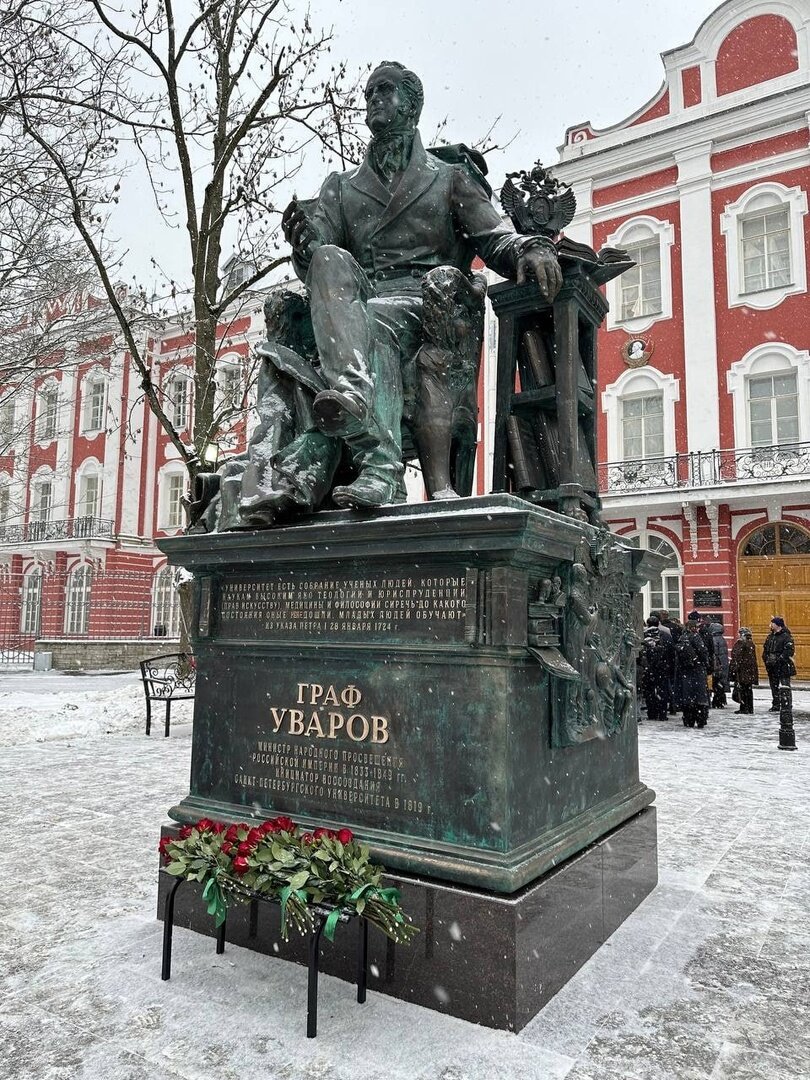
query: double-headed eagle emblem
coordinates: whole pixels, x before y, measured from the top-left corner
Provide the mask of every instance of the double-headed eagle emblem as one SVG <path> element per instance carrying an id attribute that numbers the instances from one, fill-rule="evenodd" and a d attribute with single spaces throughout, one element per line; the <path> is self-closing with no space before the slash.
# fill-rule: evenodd
<path id="1" fill-rule="evenodd" d="M 570 186 L 562 183 L 551 176 L 549 171 L 538 161 L 529 173 L 524 170 L 508 174 L 500 194 L 500 202 L 506 214 L 510 217 L 517 232 L 523 234 L 543 235 L 553 239 L 570 223 L 576 213 L 576 198 Z M 514 184 L 514 178 L 518 178 L 518 184 Z"/>

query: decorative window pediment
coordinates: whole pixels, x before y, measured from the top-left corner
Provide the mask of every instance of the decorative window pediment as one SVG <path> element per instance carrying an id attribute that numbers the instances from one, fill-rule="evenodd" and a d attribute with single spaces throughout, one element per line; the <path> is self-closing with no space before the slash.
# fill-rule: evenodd
<path id="1" fill-rule="evenodd" d="M 624 328 L 633 333 L 642 332 L 650 328 L 655 322 L 672 317 L 672 288 L 671 249 L 674 242 L 674 226 L 668 221 L 649 216 L 633 217 L 622 224 L 607 240 L 608 245 L 626 250 L 637 265 L 608 283 L 608 299 L 610 307 L 607 318 L 607 329 Z"/>
<path id="2" fill-rule="evenodd" d="M 807 292 L 806 263 L 804 244 L 803 216 L 807 213 L 807 195 L 800 187 L 788 188 L 778 183 L 770 182 L 753 186 L 735 202 L 726 206 L 719 222 L 725 239 L 729 306 L 747 306 L 759 309 L 772 309 L 790 295 Z"/>

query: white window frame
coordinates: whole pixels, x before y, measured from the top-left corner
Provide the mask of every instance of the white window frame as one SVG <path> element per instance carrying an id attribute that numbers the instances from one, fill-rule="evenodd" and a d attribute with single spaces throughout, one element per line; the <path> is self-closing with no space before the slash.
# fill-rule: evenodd
<path id="1" fill-rule="evenodd" d="M 55 380 L 48 380 L 37 388 L 36 397 L 35 442 L 40 445 L 47 445 L 58 438 L 60 405 L 59 394 L 59 383 Z M 52 411 L 49 402 L 53 400 L 53 409 Z M 52 420 L 52 430 L 50 430 Z"/>
<path id="2" fill-rule="evenodd" d="M 77 475 L 77 484 L 75 498 L 74 516 L 78 518 L 91 518 L 98 519 L 100 515 L 102 492 L 102 472 L 97 462 L 92 460 L 84 463 Z M 88 512 L 85 505 L 86 499 L 86 488 L 89 481 L 96 481 L 96 495 L 92 511 Z"/>
<path id="3" fill-rule="evenodd" d="M 662 571 L 660 578 L 666 578 L 677 581 L 678 587 L 679 607 L 677 611 L 673 611 L 671 607 L 665 606 L 671 617 L 676 617 L 678 621 L 683 622 L 684 616 L 684 602 L 683 587 L 684 569 L 683 560 L 676 543 L 669 537 L 645 528 L 633 534 L 622 535 L 621 539 L 636 542 L 640 548 L 650 548 L 650 541 L 662 541 L 672 548 L 677 560 L 677 567 Z M 653 609 L 651 600 L 652 582 L 648 581 L 641 587 L 644 620 L 648 618 Z M 664 596 L 666 596 L 666 590 L 662 589 Z M 659 606 L 653 610 L 662 610 Z"/>
<path id="4" fill-rule="evenodd" d="M 622 460 L 645 460 L 665 456 L 663 452 L 663 430 L 665 425 L 663 392 L 659 390 L 649 392 L 625 395 L 619 401 L 619 422 L 621 426 L 620 438 Z M 628 419 L 625 407 L 629 402 L 651 400 L 651 398 L 661 402 L 660 416 L 661 420 L 661 435 L 662 449 L 660 454 L 651 455 L 644 453 L 634 458 L 628 457 L 626 450 L 626 424 Z M 638 418 L 641 422 L 641 436 L 642 448 L 645 441 L 645 420 L 647 415 L 643 411 Z"/>
<path id="5" fill-rule="evenodd" d="M 16 413 L 16 406 L 13 396 L 8 395 L 0 401 L 0 454 L 8 452 L 14 443 L 17 433 L 15 429 Z"/>
<path id="6" fill-rule="evenodd" d="M 69 635 L 82 635 L 87 633 L 93 572 L 91 564 L 83 563 L 73 568 L 68 575 L 65 587 L 65 601 L 64 634 Z"/>
<path id="7" fill-rule="evenodd" d="M 170 523 L 170 512 L 173 508 L 170 501 L 174 478 L 181 478 L 180 490 L 185 493 L 188 480 L 186 471 L 182 466 L 172 463 L 162 469 L 159 475 L 158 529 L 167 532 L 178 532 L 185 526 L 185 514 L 181 503 L 179 506 L 179 523 Z"/>
<path id="8" fill-rule="evenodd" d="M 94 367 L 87 372 L 82 381 L 81 408 L 81 433 L 84 437 L 93 438 L 106 430 L 105 422 L 108 402 L 109 384 L 109 374 L 104 368 Z M 96 409 L 94 399 L 97 390 L 100 391 L 100 409 Z"/>
<path id="9" fill-rule="evenodd" d="M 0 474 L 0 530 L 8 524 L 11 514 L 11 478 L 6 474 Z"/>
<path id="10" fill-rule="evenodd" d="M 51 471 L 47 469 L 36 474 L 32 479 L 32 498 L 29 504 L 29 523 L 34 524 L 48 524 L 52 519 L 52 512 L 54 507 L 55 477 Z M 43 487 L 46 483 L 49 487 L 49 497 L 46 508 L 47 513 L 44 518 L 40 516 L 42 512 L 41 504 Z"/>
<path id="11" fill-rule="evenodd" d="M 40 626 L 42 595 L 43 574 L 41 566 L 35 565 L 24 575 L 21 593 L 20 624 L 20 633 L 27 635 L 35 635 L 39 632 Z"/>
<path id="12" fill-rule="evenodd" d="M 753 185 L 733 203 L 728 204 L 720 218 L 720 229 L 725 238 L 728 303 L 730 307 L 743 306 L 764 310 L 776 307 L 788 296 L 807 292 L 807 276 L 803 218 L 808 209 L 807 194 L 799 187 L 789 188 L 775 181 Z M 742 250 L 740 224 L 742 219 L 785 206 L 789 210 L 791 283 L 754 292 L 745 292 L 742 274 Z"/>
<path id="13" fill-rule="evenodd" d="M 650 365 L 637 369 L 627 369 L 614 383 L 606 386 L 602 394 L 602 408 L 607 420 L 607 462 L 620 463 L 623 459 L 622 418 L 622 403 L 625 399 L 648 396 L 657 393 L 662 394 L 664 458 L 676 454 L 675 421 L 675 405 L 680 399 L 680 381 L 672 375 L 666 375 Z"/>
<path id="14" fill-rule="evenodd" d="M 165 391 L 171 411 L 171 417 L 173 425 L 178 433 L 191 430 L 194 386 L 193 376 L 190 370 L 186 368 L 172 370 L 167 380 Z M 184 417 L 178 418 L 178 405 L 183 401 Z M 178 388 L 182 384 L 184 397 L 178 398 Z"/>
<path id="15" fill-rule="evenodd" d="M 165 626 L 166 633 L 160 636 L 175 639 L 179 637 L 180 631 L 180 609 L 179 594 L 175 584 L 175 572 L 169 565 L 164 565 L 156 571 L 153 582 L 152 601 L 152 624 L 153 634 L 157 626 Z"/>
<path id="16" fill-rule="evenodd" d="M 215 403 L 215 414 L 230 410 L 234 410 L 233 415 L 227 419 L 228 426 L 232 425 L 238 418 L 238 403 L 233 404 L 226 402 L 225 392 L 227 383 L 227 378 L 236 373 L 238 377 L 241 394 L 245 394 L 243 382 L 244 373 L 242 359 L 236 355 L 218 360 L 216 364 L 215 380 L 216 384 Z"/>
<path id="17" fill-rule="evenodd" d="M 735 449 L 753 449 L 751 443 L 748 403 L 748 382 L 753 377 L 787 373 L 795 370 L 797 382 L 799 421 L 799 443 L 810 442 L 810 351 L 796 349 L 786 343 L 768 342 L 757 346 L 748 352 L 744 357 L 732 364 L 727 374 L 727 385 L 733 404 Z"/>
<path id="18" fill-rule="evenodd" d="M 673 305 L 672 288 L 672 267 L 671 252 L 675 239 L 674 225 L 667 220 L 641 214 L 627 220 L 607 238 L 606 245 L 621 248 L 627 244 L 640 242 L 657 237 L 660 245 L 661 311 L 625 320 L 621 319 L 621 275 L 606 284 L 609 307 L 607 318 L 607 330 L 622 328 L 633 334 L 641 333 L 647 330 L 657 322 L 672 318 Z"/>

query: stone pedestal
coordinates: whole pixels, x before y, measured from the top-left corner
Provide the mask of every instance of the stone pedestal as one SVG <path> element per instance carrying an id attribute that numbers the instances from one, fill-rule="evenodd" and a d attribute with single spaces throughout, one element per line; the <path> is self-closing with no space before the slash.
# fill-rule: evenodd
<path id="1" fill-rule="evenodd" d="M 502 495 L 451 503 L 387 508 L 372 515 L 323 513 L 310 523 L 259 532 L 185 536 L 159 542 L 163 551 L 195 573 L 197 608 L 194 648 L 198 666 L 190 794 L 169 812 L 179 822 L 206 816 L 227 821 L 286 813 L 305 826 L 348 825 L 387 867 L 505 893 L 516 891 L 642 810 L 655 796 L 639 779 L 635 719 L 612 674 L 627 682 L 610 656 L 623 648 L 634 588 L 640 586 L 642 552 L 605 539 L 605 532 L 510 496 Z M 585 595 L 576 574 L 604 583 L 601 592 Z"/>
<path id="2" fill-rule="evenodd" d="M 349 826 L 401 887 L 403 905 L 423 931 L 406 955 L 381 938 L 374 941 L 370 987 L 494 1027 L 520 1029 L 653 888 L 656 879 L 654 793 L 639 780 L 633 675 L 633 600 L 646 576 L 645 555 L 598 528 L 504 494 L 455 502 L 386 508 L 373 514 L 328 513 L 293 526 L 257 532 L 185 536 L 159 542 L 171 561 L 192 570 L 195 582 L 194 650 L 198 666 L 190 791 L 169 813 L 176 822 L 261 820 L 283 812 L 306 828 Z M 276 914 L 266 907 L 264 930 L 248 941 L 248 916 L 238 908 L 229 923 L 230 939 L 301 960 L 301 942 L 281 948 Z M 324 949 L 324 971 L 353 972 L 353 927 L 334 951 Z M 188 912 L 195 929 L 210 930 L 209 920 Z"/>
<path id="3" fill-rule="evenodd" d="M 657 883 L 656 812 L 651 806 L 537 881 L 508 896 L 403 874 L 391 874 L 385 882 L 401 889 L 403 904 L 421 931 L 409 946 L 397 946 L 372 927 L 369 936 L 369 989 L 490 1027 L 517 1031 L 526 1025 L 636 908 Z M 286 944 L 280 935 L 278 906 L 259 903 L 253 928 L 248 905 L 234 905 L 228 914 L 227 942 L 306 965 L 306 940 L 294 934 Z M 351 982 L 356 978 L 356 940 L 358 921 L 339 927 L 334 944 L 322 942 L 320 970 Z M 199 897 L 199 887 L 186 885 L 177 894 L 174 923 L 213 937 L 214 925 Z M 184 965 L 182 935 L 175 940 L 174 978 L 193 978 L 193 969 Z M 163 897 L 172 882 L 161 874 L 160 917 Z M 221 987 L 222 1001 L 227 1003 L 227 986 Z"/>

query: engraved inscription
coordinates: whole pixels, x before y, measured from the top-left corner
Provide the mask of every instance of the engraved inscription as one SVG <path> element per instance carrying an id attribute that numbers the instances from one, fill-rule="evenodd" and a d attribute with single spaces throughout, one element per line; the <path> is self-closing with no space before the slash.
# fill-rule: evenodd
<path id="1" fill-rule="evenodd" d="M 322 637 L 389 638 L 394 635 L 431 641 L 463 641 L 467 608 L 467 578 L 465 573 L 442 575 L 383 576 L 376 578 L 337 577 L 328 579 L 297 576 L 281 576 L 260 580 L 227 580 L 221 585 L 218 622 L 220 633 L 227 636 L 277 639 Z"/>
<path id="2" fill-rule="evenodd" d="M 409 775 L 405 757 L 385 746 L 391 735 L 391 720 L 386 716 L 358 711 L 364 706 L 362 691 L 353 684 L 344 686 L 297 683 L 296 706 L 270 704 L 266 729 L 251 747 L 244 765 L 233 775 L 234 783 L 261 803 L 263 794 L 297 797 L 315 804 L 344 806 L 349 805 L 396 811 L 429 818 L 433 807 L 415 794 L 415 777 Z"/>

